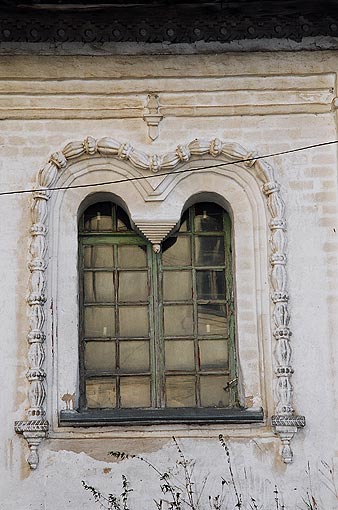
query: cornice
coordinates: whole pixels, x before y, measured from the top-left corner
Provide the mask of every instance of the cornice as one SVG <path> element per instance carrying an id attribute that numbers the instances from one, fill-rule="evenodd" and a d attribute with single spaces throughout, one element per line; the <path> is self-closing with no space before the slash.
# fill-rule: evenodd
<path id="1" fill-rule="evenodd" d="M 319 14 L 313 2 L 252 2 L 231 2 L 231 7 L 226 1 L 222 7 L 219 3 L 212 4 L 208 3 L 169 5 L 154 4 L 129 7 L 125 5 L 106 6 L 102 8 L 55 8 L 20 7 L 9 8 L 10 1 L 0 9 L 0 42 L 54 43 L 58 44 L 74 42 L 89 43 L 121 42 L 160 43 L 175 44 L 180 43 L 215 42 L 226 43 L 239 40 L 288 39 L 299 42 L 305 37 L 317 37 L 321 36 L 338 37 L 338 8 L 329 8 L 330 2 L 321 6 L 322 10 Z"/>

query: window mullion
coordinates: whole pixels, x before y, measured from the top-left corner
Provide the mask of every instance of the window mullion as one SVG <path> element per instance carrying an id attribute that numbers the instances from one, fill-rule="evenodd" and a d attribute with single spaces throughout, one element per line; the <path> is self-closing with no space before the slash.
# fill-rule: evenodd
<path id="1" fill-rule="evenodd" d="M 114 286 L 115 308 L 114 312 L 115 316 L 115 356 L 116 378 L 116 407 L 119 408 L 121 407 L 120 384 L 120 377 L 119 373 L 120 365 L 120 345 L 119 338 L 120 334 L 119 321 L 118 298 L 119 277 L 119 273 L 118 244 L 113 244 L 114 254 Z M 115 220 L 113 214 L 113 223 Z M 112 209 L 115 211 L 115 208 Z"/>
<path id="2" fill-rule="evenodd" d="M 232 277 L 233 269 L 232 265 L 231 242 L 231 225 L 229 216 L 224 213 L 223 218 L 224 224 L 225 240 L 224 244 L 225 248 L 225 261 L 226 265 L 225 269 L 226 287 L 226 296 L 227 312 L 229 324 L 229 361 L 230 381 L 234 381 L 234 384 L 230 384 L 230 401 L 232 405 L 236 405 L 238 398 L 238 394 L 237 390 L 238 386 L 236 381 L 237 375 L 236 366 L 235 341 L 235 323 L 234 306 L 233 283 Z"/>
<path id="3" fill-rule="evenodd" d="M 192 288 L 193 310 L 193 330 L 194 346 L 195 368 L 195 395 L 196 403 L 197 407 L 201 407 L 200 377 L 199 351 L 198 332 L 198 308 L 196 274 L 196 269 L 195 242 L 195 208 L 191 207 L 189 212 L 190 214 L 191 236 L 190 234 L 191 252 L 192 258 L 191 262 L 192 266 Z"/>
<path id="4" fill-rule="evenodd" d="M 79 244 L 79 254 L 80 268 L 79 268 L 81 276 L 79 283 L 79 304 L 80 302 L 79 311 L 79 336 L 80 340 L 79 345 L 79 376 L 80 383 L 79 406 L 82 410 L 86 405 L 85 388 L 85 365 L 84 361 L 85 357 L 84 327 L 84 281 L 83 277 L 84 259 L 84 249 L 83 244 L 81 241 Z"/>
<path id="5" fill-rule="evenodd" d="M 159 406 L 158 375 L 158 363 L 157 340 L 158 336 L 157 329 L 158 302 L 157 281 L 157 276 L 156 257 L 149 245 L 148 247 L 148 251 L 149 293 L 149 337 L 151 381 L 151 405 L 155 408 Z"/>

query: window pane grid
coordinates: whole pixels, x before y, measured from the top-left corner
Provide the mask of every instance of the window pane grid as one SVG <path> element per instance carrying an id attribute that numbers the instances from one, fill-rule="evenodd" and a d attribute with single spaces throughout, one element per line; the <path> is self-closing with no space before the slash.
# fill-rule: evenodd
<path id="1" fill-rule="evenodd" d="M 132 231 L 128 215 L 124 212 L 122 208 L 115 204 L 108 202 L 99 202 L 87 208 L 81 218 L 79 227 L 80 233 L 87 232 L 119 232 L 123 233 Z"/>
<path id="2" fill-rule="evenodd" d="M 168 240 L 168 248 L 159 254 L 150 253 L 145 241 L 131 231 L 129 221 L 124 212 L 115 205 L 111 211 L 111 228 L 103 229 L 101 225 L 110 226 L 109 221 L 103 222 L 102 217 L 90 218 L 89 226 L 93 225 L 94 232 L 84 226 L 86 220 L 82 220 L 79 237 L 81 241 L 80 264 L 83 276 L 80 360 L 81 378 L 81 407 L 98 408 L 153 407 L 224 407 L 235 404 L 237 397 L 237 385 L 228 385 L 235 373 L 234 331 L 231 276 L 230 225 L 228 215 L 216 205 L 210 215 L 210 204 L 199 204 L 190 208 L 183 217 L 180 230 Z M 95 345 L 101 353 L 99 361 L 95 360 Z M 105 358 L 115 358 L 111 363 Z M 148 251 L 148 262 L 146 258 L 146 247 Z"/>
<path id="3" fill-rule="evenodd" d="M 140 299 L 135 300 L 135 296 L 128 294 L 128 287 L 141 278 L 140 287 L 149 288 L 149 270 L 144 251 L 137 253 L 144 241 L 134 234 L 124 236 L 112 234 L 108 236 L 97 233 L 94 237 L 91 232 L 89 236 L 82 236 L 82 252 L 81 265 L 83 269 L 83 286 L 87 279 L 87 291 L 90 302 L 86 295 L 86 287 L 82 288 L 84 317 L 92 310 L 99 318 L 99 310 L 105 313 L 110 313 L 110 326 L 104 326 L 102 320 L 99 326 L 102 330 L 99 335 L 87 330 L 91 323 L 84 321 L 81 347 L 82 367 L 86 402 L 82 401 L 82 405 L 92 408 L 119 408 L 128 406 L 135 407 L 150 407 L 150 396 L 149 332 L 147 327 L 146 334 L 140 334 L 136 337 L 123 329 L 129 328 L 127 318 L 129 311 L 131 317 L 130 324 L 133 324 L 133 317 L 140 309 L 143 315 L 147 315 L 150 301 L 150 296 L 143 294 Z M 102 285 L 106 285 L 109 290 L 109 296 L 104 301 L 96 298 L 95 281 L 99 276 Z M 95 365 L 95 360 L 99 355 L 95 345 L 102 351 L 100 366 Z M 117 220 L 113 213 L 112 225 L 116 228 Z M 139 390 L 135 393 L 132 388 L 137 381 Z M 98 260 L 94 253 L 104 253 Z M 105 354 L 115 359 L 104 359 Z M 141 347 L 141 363 L 138 358 L 140 352 Z"/>
<path id="4" fill-rule="evenodd" d="M 173 389 L 173 380 L 170 376 L 184 377 L 189 375 L 194 377 L 195 396 L 193 406 L 201 407 L 206 405 L 206 399 L 207 378 L 209 375 L 211 387 L 215 380 L 214 376 L 224 376 L 224 388 L 230 375 L 229 365 L 212 369 L 205 367 L 209 364 L 215 364 L 215 360 L 211 359 L 207 362 L 201 361 L 200 340 L 215 347 L 212 342 L 225 340 L 222 345 L 225 352 L 223 358 L 229 357 L 229 340 L 228 321 L 229 317 L 228 300 L 226 292 L 230 282 L 226 282 L 227 260 L 226 246 L 228 234 L 224 224 L 224 213 L 218 220 L 219 229 L 207 231 L 200 229 L 195 229 L 195 207 L 189 209 L 188 227 L 183 234 L 179 231 L 176 235 L 178 241 L 180 237 L 189 238 L 191 257 L 191 266 L 170 264 L 164 259 L 161 269 L 165 276 L 176 271 L 191 271 L 192 299 L 173 300 L 167 299 L 165 295 L 163 301 L 165 307 L 192 305 L 192 318 L 193 328 L 192 335 L 176 334 L 166 334 L 165 324 L 163 340 L 165 347 L 165 373 L 166 381 L 171 389 L 166 399 L 166 405 L 170 407 L 170 394 L 173 393 L 173 398 L 178 403 L 177 396 Z M 188 347 L 183 347 L 190 337 L 193 348 L 193 362 L 194 366 L 190 371 L 182 368 L 175 370 L 172 366 L 172 353 L 169 361 L 170 350 L 167 343 L 181 341 L 181 345 L 177 345 L 177 364 L 184 364 L 184 352 Z M 183 400 L 189 398 L 193 401 L 192 379 L 181 382 L 183 386 L 190 387 L 190 394 L 188 391 L 182 396 Z M 213 253 L 210 248 L 216 248 L 216 262 L 213 263 Z M 204 285 L 204 291 L 201 297 L 201 289 Z M 203 346 L 203 353 L 208 350 Z M 202 325 L 203 317 L 206 324 Z M 206 248 L 202 247 L 204 242 Z M 191 356 L 191 346 L 189 348 Z"/>

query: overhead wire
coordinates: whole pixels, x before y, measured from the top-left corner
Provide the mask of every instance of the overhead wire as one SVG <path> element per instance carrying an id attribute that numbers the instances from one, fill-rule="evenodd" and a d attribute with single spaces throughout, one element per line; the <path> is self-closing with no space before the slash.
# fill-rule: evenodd
<path id="1" fill-rule="evenodd" d="M 103 181 L 91 183 L 65 186 L 45 187 L 7 191 L 1 191 L 0 196 L 11 195 L 16 195 L 36 192 L 37 191 L 54 191 L 76 189 L 83 188 L 96 187 L 106 185 L 118 184 L 126 182 L 132 182 L 142 180 L 146 180 L 162 176 L 192 172 L 238 164 L 283 155 L 289 154 L 302 151 L 320 147 L 338 144 L 338 140 L 334 140 L 332 141 L 319 143 L 287 150 L 261 155 L 253 156 L 249 158 L 244 158 L 226 162 L 203 166 L 193 167 L 195 168 L 180 169 L 171 171 L 155 173 L 148 175 L 132 177 L 108 181 Z"/>

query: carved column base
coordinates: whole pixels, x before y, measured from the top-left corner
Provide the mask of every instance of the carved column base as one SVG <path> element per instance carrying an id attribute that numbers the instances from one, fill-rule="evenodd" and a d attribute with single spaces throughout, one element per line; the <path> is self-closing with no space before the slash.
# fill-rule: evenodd
<path id="1" fill-rule="evenodd" d="M 30 449 L 30 453 L 27 459 L 28 465 L 29 463 L 31 469 L 36 469 L 39 463 L 38 448 L 39 445 L 44 438 L 46 438 L 49 427 L 48 421 L 44 420 L 37 420 L 33 421 L 15 421 L 15 431 L 20 434 L 24 436 L 28 444 Z"/>
<path id="2" fill-rule="evenodd" d="M 287 464 L 292 463 L 293 459 L 293 453 L 291 447 L 291 441 L 299 429 L 305 427 L 305 416 L 295 416 L 273 415 L 272 418 L 272 424 L 274 428 L 275 432 L 280 438 L 282 446 L 281 453 L 282 458 L 283 462 Z"/>

